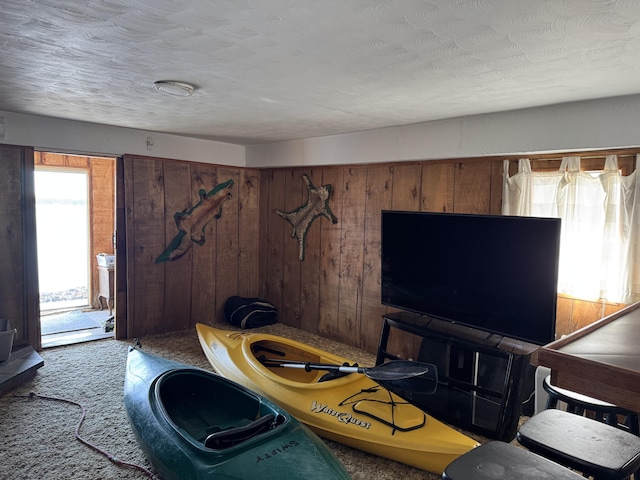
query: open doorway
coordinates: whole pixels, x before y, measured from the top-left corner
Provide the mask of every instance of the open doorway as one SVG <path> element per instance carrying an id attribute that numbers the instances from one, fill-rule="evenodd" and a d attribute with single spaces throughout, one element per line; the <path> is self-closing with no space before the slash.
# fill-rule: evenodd
<path id="1" fill-rule="evenodd" d="M 106 288 L 102 284 L 96 256 L 101 253 L 113 254 L 112 240 L 114 227 L 114 160 L 97 157 L 73 156 L 39 152 L 35 156 L 35 192 L 40 310 L 41 339 L 43 348 L 104 338 L 113 337 L 114 314 L 113 309 L 113 283 Z"/>
<path id="2" fill-rule="evenodd" d="M 36 219 L 38 242 L 37 247 L 39 275 L 40 307 L 41 313 L 89 307 L 89 276 L 88 262 L 89 258 L 88 199 L 88 176 L 86 171 L 40 168 L 35 169 Z"/>

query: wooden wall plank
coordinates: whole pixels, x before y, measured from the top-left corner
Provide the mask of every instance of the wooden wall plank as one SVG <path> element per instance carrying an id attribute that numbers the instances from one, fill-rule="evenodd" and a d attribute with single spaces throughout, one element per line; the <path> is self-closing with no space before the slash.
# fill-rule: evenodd
<path id="1" fill-rule="evenodd" d="M 84 156 L 68 155 L 50 152 L 36 152 L 36 165 L 44 167 L 54 167 L 75 168 L 88 169 L 90 166 L 90 157 Z M 95 158 L 101 158 L 100 156 Z"/>
<path id="2" fill-rule="evenodd" d="M 217 315 L 223 306 L 217 304 L 218 273 L 217 254 L 217 221 L 211 221 L 204 228 L 205 243 L 201 245 L 194 244 L 192 248 L 192 260 L 193 264 L 191 281 L 192 289 L 191 295 L 192 323 L 203 323 L 212 325 L 225 320 Z M 202 188 L 207 192 L 214 188 L 220 181 L 216 167 L 212 165 L 199 163 L 191 165 L 191 206 L 195 206 L 199 200 L 199 192 Z"/>
<path id="3" fill-rule="evenodd" d="M 364 240 L 366 194 L 367 182 L 366 169 L 361 167 L 350 167 L 344 169 L 342 204 L 342 214 L 340 272 L 340 285 L 338 323 L 338 338 L 351 338 L 362 339 L 361 322 L 363 294 Z"/>
<path id="4" fill-rule="evenodd" d="M 191 312 L 191 294 L 193 247 L 192 249 L 176 260 L 168 261 L 161 265 L 155 264 L 152 268 L 158 271 L 164 270 L 165 279 L 163 296 L 164 310 L 164 324 L 169 325 L 168 330 L 184 330 L 194 327 Z M 174 238 L 179 232 L 173 216 L 178 212 L 182 212 L 192 207 L 191 169 L 189 162 L 167 161 L 162 162 L 163 166 L 164 188 L 164 225 L 163 248 L 156 252 L 156 258 L 169 246 Z"/>
<path id="5" fill-rule="evenodd" d="M 24 196 L 22 200 L 23 212 L 22 234 L 24 239 L 23 244 L 24 257 L 23 261 L 24 281 L 23 295 L 24 313 L 21 325 L 17 325 L 18 337 L 14 342 L 14 346 L 19 346 L 27 342 L 36 350 L 41 349 L 40 309 L 39 300 L 38 270 L 37 255 L 37 234 L 35 200 L 34 150 L 30 147 L 20 147 L 20 154 L 23 175 L 22 180 Z"/>
<path id="6" fill-rule="evenodd" d="M 576 329 L 579 329 L 585 326 L 589 325 L 603 317 L 604 312 L 602 303 L 600 302 L 579 301 L 574 303 L 572 314 L 575 315 Z"/>
<path id="7" fill-rule="evenodd" d="M 114 253 L 113 236 L 115 228 L 115 159 L 99 158 L 89 158 L 89 197 L 90 219 L 89 223 L 90 237 L 90 255 L 89 264 L 91 268 L 91 285 L 89 290 L 90 300 L 94 307 L 99 308 L 98 296 L 99 292 L 99 280 L 96 255 L 100 253 Z"/>
<path id="8" fill-rule="evenodd" d="M 258 267 L 260 230 L 260 172 L 256 170 L 243 170 L 239 171 L 238 192 L 238 240 L 239 248 L 238 281 L 237 294 L 246 297 L 259 297 Z"/>
<path id="9" fill-rule="evenodd" d="M 86 169 L 90 168 L 90 161 L 89 157 L 84 156 L 68 155 L 64 155 L 65 160 L 64 165 L 72 168 L 79 168 Z"/>
<path id="10" fill-rule="evenodd" d="M 362 307 L 360 319 L 360 340 L 359 347 L 367 351 L 376 351 L 379 342 L 382 324 L 382 317 L 388 309 L 381 303 L 381 211 L 390 209 L 392 191 L 393 168 L 387 165 L 382 166 L 369 166 L 366 170 L 367 178 L 365 192 L 366 203 L 364 209 L 364 236 L 363 240 L 364 252 L 364 258 L 362 276 Z"/>
<path id="11" fill-rule="evenodd" d="M 454 213 L 467 213 L 486 214 L 490 212 L 491 185 L 491 162 L 467 162 L 469 163 L 460 162 L 455 164 L 455 187 L 454 196 L 455 200 L 454 209 Z"/>
<path id="12" fill-rule="evenodd" d="M 300 250 L 298 238 L 292 236 L 293 226 L 283 218 L 279 217 L 284 224 L 285 237 L 282 250 L 283 256 L 283 288 L 281 321 L 288 325 L 299 325 L 301 321 L 301 269 Z M 285 187 L 284 203 L 278 210 L 285 212 L 292 212 L 305 204 L 308 198 L 306 184 L 303 179 L 302 173 L 296 169 L 285 171 Z"/>
<path id="13" fill-rule="evenodd" d="M 402 164 L 394 166 L 393 185 L 392 206 L 392 210 L 419 211 L 422 203 L 422 164 Z M 416 358 L 420 340 L 413 335 L 399 331 L 389 338 L 388 347 L 390 351 L 403 358 Z"/>
<path id="14" fill-rule="evenodd" d="M 322 223 L 327 219 L 319 218 L 312 225 L 307 232 L 305 250 L 305 260 L 301 263 L 300 282 L 300 328 L 313 333 L 318 333 L 318 324 L 320 312 L 320 271 L 321 237 Z M 318 186 L 322 185 L 322 173 L 321 169 L 308 169 L 299 171 L 301 175 L 306 174 L 314 186 Z M 306 187 L 303 187 L 305 191 L 305 202 L 307 197 Z"/>
<path id="15" fill-rule="evenodd" d="M 135 280 L 135 229 L 134 224 L 135 194 L 133 186 L 133 175 L 135 157 L 125 156 L 122 162 L 123 175 L 122 182 L 122 188 L 124 223 L 124 232 L 119 233 L 118 247 L 124 242 L 125 248 L 115 255 L 117 259 L 116 268 L 116 282 L 122 270 L 118 265 L 123 263 L 118 260 L 123 256 L 125 257 L 125 268 L 122 275 L 126 275 L 126 281 L 116 283 L 117 296 L 116 301 L 116 313 L 124 309 L 126 313 L 126 338 L 134 338 L 134 320 L 132 316 L 135 310 L 136 296 L 134 294 Z M 116 322 L 116 327 L 122 323 L 119 319 L 123 317 L 117 313 Z M 116 338 L 121 334 L 116 329 Z M 123 288 L 118 288 L 124 283 Z M 126 304 L 121 301 L 126 300 Z"/>
<path id="16" fill-rule="evenodd" d="M 25 287 L 24 295 L 25 313 L 22 324 L 23 330 L 26 326 L 26 334 L 23 338 L 35 349 L 39 351 L 42 347 L 40 323 L 40 287 L 38 283 L 38 254 L 36 219 L 36 203 L 34 165 L 34 152 L 32 147 L 21 147 L 24 194 L 23 205 L 24 210 L 23 233 L 25 239 L 24 246 L 24 265 Z M 19 346 L 22 342 L 18 336 L 18 340 L 14 341 L 14 346 Z"/>
<path id="17" fill-rule="evenodd" d="M 587 154 L 581 153 L 565 154 L 568 156 L 576 155 L 581 157 L 581 170 L 587 170 L 598 171 L 604 168 L 607 154 L 613 154 L 616 152 L 604 152 L 600 153 Z M 537 155 L 530 159 L 531 166 L 533 170 L 544 171 L 557 171 L 560 167 L 562 161 L 563 155 L 555 154 L 553 155 L 539 156 Z M 632 173 L 635 168 L 636 156 L 636 152 L 627 152 L 625 153 L 617 153 L 618 166 L 622 174 L 626 176 Z M 510 174 L 515 174 L 516 170 L 513 165 L 517 165 L 517 161 L 512 161 L 510 167 Z"/>
<path id="18" fill-rule="evenodd" d="M 328 167 L 323 169 L 321 185 L 331 185 L 332 190 L 329 205 L 338 221 L 335 225 L 323 219 L 320 224 L 321 230 L 320 280 L 319 286 L 320 296 L 320 304 L 318 324 L 318 333 L 328 338 L 339 339 L 339 325 L 340 277 L 342 220 L 343 210 L 342 206 L 344 186 L 344 169 Z"/>
<path id="19" fill-rule="evenodd" d="M 24 200 L 23 167 L 20 149 L 0 145 L 0 206 L 2 214 L 0 218 L 0 251 L 2 268 L 0 270 L 0 317 L 8 319 L 12 325 L 18 327 L 22 324 L 25 312 L 22 294 L 26 285 L 25 273 L 23 266 L 25 252 L 24 247 L 23 231 L 24 209 L 22 204 Z M 20 338 L 25 338 L 26 330 L 20 332 Z"/>
<path id="20" fill-rule="evenodd" d="M 606 303 L 604 307 L 603 317 L 605 317 L 617 312 L 621 310 L 626 307 L 626 305 L 618 303 Z"/>
<path id="21" fill-rule="evenodd" d="M 422 167 L 422 194 L 421 211 L 432 212 L 453 212 L 455 180 L 455 168 L 453 164 L 432 164 L 425 162 Z"/>
<path id="22" fill-rule="evenodd" d="M 132 168 L 131 162 L 127 160 L 125 165 L 125 161 L 124 157 L 119 157 L 115 159 L 116 178 L 115 185 L 115 199 L 116 241 L 115 249 L 116 257 L 116 262 L 114 275 L 115 283 L 115 322 L 114 335 L 116 339 L 121 340 L 128 338 L 127 294 L 128 282 L 127 266 L 128 267 L 127 257 L 128 247 L 133 248 L 127 242 L 127 222 L 126 205 L 133 205 L 132 198 L 127 204 L 125 190 L 125 169 L 129 172 L 126 177 L 130 178 L 132 174 L 128 171 Z"/>
<path id="23" fill-rule="evenodd" d="M 35 152 L 34 161 L 35 166 L 58 166 L 62 165 L 63 156 L 58 154 L 54 154 L 46 152 Z"/>
<path id="24" fill-rule="evenodd" d="M 224 304 L 230 296 L 238 295 L 239 275 L 239 192 L 241 188 L 239 184 L 240 177 L 238 170 L 225 167 L 218 167 L 218 184 L 231 180 L 235 183 L 231 190 L 232 197 L 222 205 L 222 210 L 220 218 L 210 223 L 217 223 L 216 229 L 217 233 L 216 264 L 217 273 L 215 294 L 216 298 L 216 313 L 218 322 L 225 323 Z"/>
<path id="25" fill-rule="evenodd" d="M 558 298 L 556 312 L 556 339 L 575 330 L 575 323 L 572 319 L 573 311 L 572 313 L 573 305 L 573 301 L 567 297 L 559 296 Z"/>
<path id="26" fill-rule="evenodd" d="M 286 222 L 275 213 L 275 209 L 282 209 L 285 201 L 285 178 L 286 174 L 284 170 L 274 170 L 270 172 L 270 177 L 268 210 L 265 214 L 268 224 L 267 242 L 268 246 L 265 291 L 265 297 L 279 309 L 279 322 L 288 323 L 287 313 L 283 311 L 284 245 L 290 236 L 290 230 L 286 229 Z"/>
<path id="27" fill-rule="evenodd" d="M 30 318 L 31 310 L 38 305 L 29 304 L 29 299 L 37 301 L 37 285 L 31 286 L 28 273 L 29 263 L 27 256 L 35 260 L 35 235 L 30 239 L 26 237 L 27 207 L 27 196 L 29 192 L 26 176 L 33 175 L 33 166 L 29 167 L 29 161 L 25 156 L 30 153 L 19 147 L 0 145 L 0 266 L 0 317 L 8 320 L 13 328 L 17 329 L 18 335 L 14 341 L 15 345 L 31 344 L 35 348 L 40 348 L 39 333 L 32 328 L 38 324 Z M 28 292 L 31 287 L 36 287 L 36 292 Z M 33 181 L 31 180 L 31 195 L 33 195 Z M 33 162 L 33 151 L 28 158 Z"/>
<path id="28" fill-rule="evenodd" d="M 130 292 L 129 301 L 133 303 L 127 314 L 129 321 L 128 335 L 135 336 L 163 332 L 169 327 L 164 321 L 164 293 L 165 269 L 163 264 L 155 265 L 155 258 L 165 249 L 164 214 L 164 187 L 163 166 L 161 162 L 151 159 L 137 157 L 132 159 L 132 179 L 133 205 L 131 205 L 132 221 L 132 232 L 133 249 L 128 260 L 128 271 L 133 274 L 128 290 Z"/>
<path id="29" fill-rule="evenodd" d="M 635 154 L 631 155 L 618 155 L 618 166 L 621 171 L 622 175 L 627 176 L 631 174 L 635 170 L 635 166 L 636 156 Z"/>
<path id="30" fill-rule="evenodd" d="M 393 172 L 392 209 L 396 210 L 415 211 L 420 211 L 422 196 L 422 165 L 417 163 L 411 163 L 407 164 L 399 164 L 394 166 Z"/>
<path id="31" fill-rule="evenodd" d="M 504 166 L 502 160 L 496 160 L 491 162 L 491 164 L 489 198 L 489 213 L 493 215 L 502 215 L 502 191 Z"/>
<path id="32" fill-rule="evenodd" d="M 271 218 L 273 216 L 270 207 L 271 175 L 271 171 L 259 171 L 259 179 L 260 183 L 259 194 L 259 208 L 258 215 L 256 220 L 258 224 L 258 260 L 257 270 L 258 296 L 269 300 L 268 295 L 268 285 L 271 280 L 268 269 L 268 260 L 270 257 L 270 241 L 272 238 L 269 227 Z"/>

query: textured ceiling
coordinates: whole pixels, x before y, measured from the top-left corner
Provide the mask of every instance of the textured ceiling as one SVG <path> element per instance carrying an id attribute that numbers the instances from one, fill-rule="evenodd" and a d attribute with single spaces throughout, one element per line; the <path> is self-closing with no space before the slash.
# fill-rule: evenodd
<path id="1" fill-rule="evenodd" d="M 640 0 L 621 0 L 224 0 L 1 0 L 0 15 L 0 110 L 98 123 L 247 144 L 329 135 L 455 117 L 574 101 L 640 93 Z M 177 80 L 191 83 L 198 89 L 192 98 L 166 96 L 151 88 L 156 80 Z"/>

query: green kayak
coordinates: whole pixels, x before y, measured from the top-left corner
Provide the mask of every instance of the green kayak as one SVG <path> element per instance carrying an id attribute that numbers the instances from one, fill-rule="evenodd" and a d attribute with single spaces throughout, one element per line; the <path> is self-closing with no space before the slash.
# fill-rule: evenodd
<path id="1" fill-rule="evenodd" d="M 317 436 L 282 409 L 259 395 L 233 382 L 208 371 L 152 355 L 137 348 L 129 348 L 124 387 L 124 403 L 135 437 L 148 458 L 164 480 L 191 479 L 254 479 L 266 480 L 305 479 L 350 479 L 348 473 L 326 445 Z"/>

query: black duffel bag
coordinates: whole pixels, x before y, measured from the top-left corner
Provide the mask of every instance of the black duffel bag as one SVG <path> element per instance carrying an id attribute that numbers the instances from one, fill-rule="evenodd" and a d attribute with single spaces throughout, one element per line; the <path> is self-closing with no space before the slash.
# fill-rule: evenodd
<path id="1" fill-rule="evenodd" d="M 267 301 L 259 298 L 251 298 L 236 296 L 231 296 L 225 301 L 224 312 L 228 322 L 243 329 L 252 328 L 273 324 L 277 322 L 277 309 L 274 305 Z"/>

